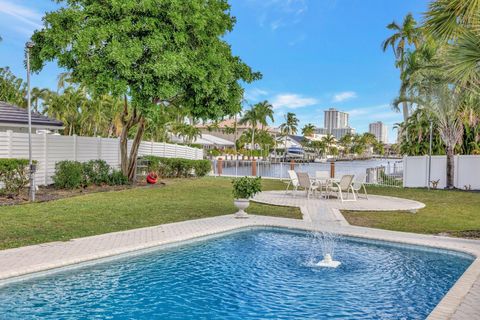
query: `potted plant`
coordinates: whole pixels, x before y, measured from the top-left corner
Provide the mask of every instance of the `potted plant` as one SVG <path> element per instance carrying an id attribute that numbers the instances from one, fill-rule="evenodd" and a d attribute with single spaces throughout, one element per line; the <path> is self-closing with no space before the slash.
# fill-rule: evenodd
<path id="1" fill-rule="evenodd" d="M 254 178 L 244 177 L 242 178 L 235 179 L 232 181 L 233 187 L 234 205 L 240 210 L 235 214 L 235 218 L 247 218 L 248 216 L 244 210 L 249 206 L 249 200 L 259 192 L 261 191 L 261 177 Z"/>

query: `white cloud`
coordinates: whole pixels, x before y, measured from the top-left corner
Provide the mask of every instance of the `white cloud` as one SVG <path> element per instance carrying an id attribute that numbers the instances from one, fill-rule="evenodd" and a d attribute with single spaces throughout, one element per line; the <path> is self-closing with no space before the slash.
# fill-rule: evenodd
<path id="1" fill-rule="evenodd" d="M 281 20 L 277 20 L 272 22 L 271 21 L 270 26 L 271 30 L 274 31 L 280 27 L 282 26 L 282 22 Z"/>
<path id="2" fill-rule="evenodd" d="M 39 13 L 27 7 L 16 4 L 7 0 L 0 0 L 0 14 L 7 15 L 32 27 L 37 28 L 42 28 L 41 21 L 42 15 Z"/>
<path id="3" fill-rule="evenodd" d="M 302 34 L 298 36 L 294 39 L 288 42 L 289 47 L 290 46 L 294 46 L 304 41 L 307 37 L 305 34 Z"/>
<path id="4" fill-rule="evenodd" d="M 250 0 L 246 2 L 251 8 L 257 12 L 258 16 L 258 23 L 261 27 L 268 26 L 273 32 L 280 28 L 299 23 L 308 8 L 306 0 Z"/>
<path id="5" fill-rule="evenodd" d="M 258 88 L 253 88 L 245 91 L 244 96 L 245 99 L 248 100 L 257 100 L 264 96 L 268 95 L 268 91 Z"/>
<path id="6" fill-rule="evenodd" d="M 353 99 L 357 97 L 357 96 L 356 92 L 352 91 L 344 91 L 346 92 L 341 92 L 334 95 L 332 101 L 335 102 L 342 102 L 344 101 Z"/>
<path id="7" fill-rule="evenodd" d="M 284 108 L 291 109 L 295 109 L 309 106 L 317 104 L 318 100 L 314 98 L 306 97 L 296 94 L 287 93 L 281 94 L 276 95 L 271 103 L 275 109 Z"/>
<path id="8" fill-rule="evenodd" d="M 383 104 L 381 105 L 357 108 L 346 111 L 353 117 L 358 117 L 371 116 L 381 114 L 385 114 L 386 112 L 385 111 L 391 110 L 391 108 L 389 104 Z M 396 115 L 398 114 L 393 111 L 389 112 L 387 113 L 389 114 Z"/>

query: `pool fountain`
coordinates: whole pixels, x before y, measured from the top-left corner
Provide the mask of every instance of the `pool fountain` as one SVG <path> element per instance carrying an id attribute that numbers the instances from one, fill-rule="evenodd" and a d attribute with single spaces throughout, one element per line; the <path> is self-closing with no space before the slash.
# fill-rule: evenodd
<path id="1" fill-rule="evenodd" d="M 339 236 L 333 233 L 329 232 L 313 232 L 312 234 L 313 238 L 313 242 L 314 250 L 322 249 L 321 250 L 324 259 L 314 264 L 316 266 L 321 267 L 336 268 L 341 265 L 341 262 L 333 260 L 333 257 L 336 244 L 338 240 Z"/>

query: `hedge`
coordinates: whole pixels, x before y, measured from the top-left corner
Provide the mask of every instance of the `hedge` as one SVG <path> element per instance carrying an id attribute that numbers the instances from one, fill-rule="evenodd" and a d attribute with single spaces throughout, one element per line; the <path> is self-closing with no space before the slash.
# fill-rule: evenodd
<path id="1" fill-rule="evenodd" d="M 29 160 L 25 159 L 8 159 L 0 158 L 0 181 L 3 185 L 3 189 L 0 189 L 0 194 L 5 194 L 10 195 L 17 196 L 20 192 L 29 182 Z"/>
<path id="2" fill-rule="evenodd" d="M 144 158 L 148 163 L 148 170 L 155 172 L 162 178 L 182 178 L 189 177 L 193 176 L 202 177 L 208 174 L 211 169 L 211 165 L 209 160 L 194 160 L 179 158 L 167 158 L 152 156 L 145 156 Z"/>
<path id="3" fill-rule="evenodd" d="M 73 189 L 81 187 L 86 187 L 90 185 L 102 185 L 106 184 L 111 185 L 123 185 L 128 184 L 128 178 L 120 171 L 114 170 L 103 160 L 92 160 L 83 163 L 75 161 L 61 161 L 56 163 L 55 169 L 55 173 L 53 177 L 54 184 L 57 188 L 68 189 Z"/>

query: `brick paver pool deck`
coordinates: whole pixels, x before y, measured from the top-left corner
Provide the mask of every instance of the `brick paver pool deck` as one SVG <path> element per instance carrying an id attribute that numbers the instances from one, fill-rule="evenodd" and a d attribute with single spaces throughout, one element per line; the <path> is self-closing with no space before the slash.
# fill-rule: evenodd
<path id="1" fill-rule="evenodd" d="M 242 228 L 265 227 L 275 227 L 336 232 L 343 235 L 408 244 L 421 245 L 465 252 L 478 257 L 456 283 L 429 316 L 429 319 L 480 319 L 480 255 L 480 241 L 391 231 L 352 226 L 344 219 L 339 210 L 398 210 L 415 211 L 423 207 L 421 203 L 409 200 L 389 197 L 369 196 L 369 200 L 360 200 L 356 202 L 341 202 L 334 199 L 327 200 L 317 199 L 307 200 L 305 196 L 299 193 L 294 196 L 283 192 L 263 192 L 254 199 L 259 202 L 300 207 L 304 216 L 303 220 L 250 215 L 249 219 L 236 219 L 229 215 L 193 220 L 76 239 L 64 242 L 55 242 L 0 251 L 0 284 L 52 271 L 58 268 L 117 256 L 121 254 L 135 253 L 160 246 L 201 237 L 234 231 Z"/>

